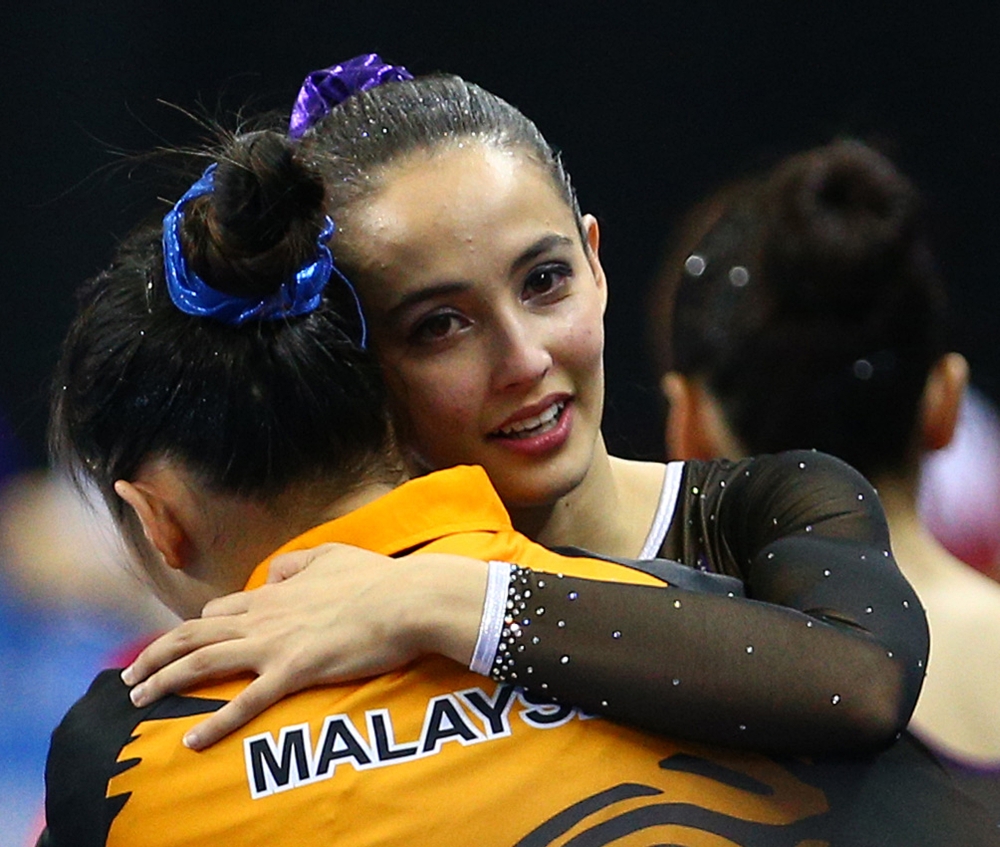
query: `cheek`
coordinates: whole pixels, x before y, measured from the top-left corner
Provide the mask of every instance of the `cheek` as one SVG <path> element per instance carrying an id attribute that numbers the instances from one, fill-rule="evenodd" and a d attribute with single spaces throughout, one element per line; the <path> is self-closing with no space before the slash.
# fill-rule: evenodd
<path id="1" fill-rule="evenodd" d="M 402 424 L 405 437 L 417 440 L 416 446 L 444 439 L 452 439 L 463 432 L 472 431 L 477 427 L 481 410 L 484 379 L 479 368 L 469 363 L 447 365 L 443 363 L 422 364 L 409 362 L 387 367 L 386 374 L 396 416 Z"/>
<path id="2" fill-rule="evenodd" d="M 572 372 L 582 381 L 595 380 L 600 384 L 603 379 L 603 363 L 604 341 L 603 313 L 598 306 L 593 305 L 571 316 L 565 324 L 553 351 L 554 355 L 563 367 Z"/>

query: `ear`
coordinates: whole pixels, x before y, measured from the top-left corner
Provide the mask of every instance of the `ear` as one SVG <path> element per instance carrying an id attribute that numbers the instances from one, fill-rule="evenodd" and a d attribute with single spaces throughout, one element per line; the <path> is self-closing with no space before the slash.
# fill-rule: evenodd
<path id="1" fill-rule="evenodd" d="M 743 456 L 745 452 L 726 424 L 717 402 L 700 382 L 676 372 L 669 372 L 661 379 L 661 388 L 669 404 L 665 427 L 666 454 L 673 459 L 710 459 L 720 457 L 735 459 Z"/>
<path id="2" fill-rule="evenodd" d="M 920 405 L 921 445 L 924 450 L 935 450 L 943 448 L 951 442 L 957 425 L 959 412 L 969 379 L 969 366 L 967 360 L 959 353 L 951 352 L 941 357 L 932 368 L 927 378 Z"/>
<path id="3" fill-rule="evenodd" d="M 587 214 L 582 217 L 582 222 L 585 235 L 585 251 L 597 284 L 603 298 L 602 311 L 606 309 L 608 294 L 606 277 L 599 259 L 599 244 L 600 238 L 598 221 L 593 215 Z"/>
<path id="4" fill-rule="evenodd" d="M 139 521 L 146 539 L 161 556 L 168 567 L 178 570 L 183 569 L 191 560 L 192 546 L 191 539 L 170 503 L 155 486 L 140 481 L 130 482 L 119 480 L 114 483 L 115 492 L 131 507 Z"/>

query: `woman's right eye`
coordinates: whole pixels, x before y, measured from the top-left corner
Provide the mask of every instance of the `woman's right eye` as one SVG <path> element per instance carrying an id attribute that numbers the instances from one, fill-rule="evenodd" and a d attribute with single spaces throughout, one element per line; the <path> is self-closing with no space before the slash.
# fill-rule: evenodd
<path id="1" fill-rule="evenodd" d="M 433 314 L 423 319 L 416 324 L 410 334 L 411 341 L 420 344 L 428 344 L 447 339 L 467 326 L 469 322 L 459 313 L 448 311 Z"/>

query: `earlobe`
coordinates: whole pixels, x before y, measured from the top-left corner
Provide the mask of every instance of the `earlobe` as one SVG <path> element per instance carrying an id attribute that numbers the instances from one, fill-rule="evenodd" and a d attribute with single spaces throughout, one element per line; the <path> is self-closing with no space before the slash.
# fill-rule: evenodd
<path id="1" fill-rule="evenodd" d="M 190 539 L 167 501 L 152 487 L 142 482 L 134 483 L 119 479 L 114 485 L 115 492 L 134 512 L 150 545 L 159 553 L 168 567 L 179 570 L 186 566 L 190 558 Z"/>
<path id="2" fill-rule="evenodd" d="M 925 450 L 941 449 L 949 444 L 954 436 L 960 410 L 969 379 L 969 366 L 967 360 L 959 353 L 951 352 L 941 357 L 929 373 L 921 400 L 921 427 L 922 445 Z"/>

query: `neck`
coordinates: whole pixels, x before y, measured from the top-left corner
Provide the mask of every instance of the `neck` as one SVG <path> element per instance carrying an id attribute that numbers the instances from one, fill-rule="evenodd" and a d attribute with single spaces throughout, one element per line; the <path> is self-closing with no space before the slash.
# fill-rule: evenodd
<path id="1" fill-rule="evenodd" d="M 966 567 L 952 557 L 925 526 L 919 516 L 916 497 L 917 483 L 915 473 L 898 476 L 882 476 L 876 482 L 876 487 L 888 520 L 894 556 L 900 569 L 920 596 L 942 577 L 956 567 Z"/>
<path id="2" fill-rule="evenodd" d="M 898 515 L 905 514 L 916 514 L 916 496 L 918 484 L 918 475 L 914 472 L 893 474 L 884 474 L 873 478 L 873 483 L 879 495 L 880 500 L 887 514 L 894 513 Z"/>
<path id="3" fill-rule="evenodd" d="M 573 546 L 613 556 L 635 557 L 642 547 L 658 502 L 663 466 L 657 463 L 629 462 L 609 456 L 603 438 L 599 436 L 593 460 L 583 480 L 571 491 L 553 503 L 537 507 L 509 509 L 514 526 L 521 533 L 546 546 Z"/>
<path id="4" fill-rule="evenodd" d="M 272 502 L 261 504 L 234 498 L 213 497 L 208 505 L 210 512 L 204 542 L 197 544 L 198 553 L 185 572 L 188 588 L 184 610 L 176 609 L 185 617 L 197 616 L 207 600 L 243 589 L 251 574 L 260 562 L 285 543 L 313 527 L 345 515 L 379 498 L 393 489 L 397 483 L 379 480 L 364 483 L 334 497 L 313 486 L 295 488 Z"/>

